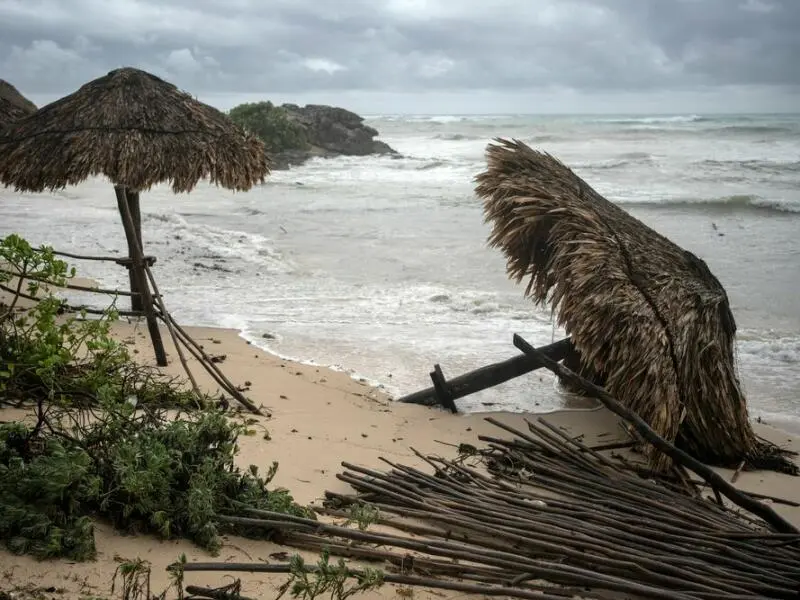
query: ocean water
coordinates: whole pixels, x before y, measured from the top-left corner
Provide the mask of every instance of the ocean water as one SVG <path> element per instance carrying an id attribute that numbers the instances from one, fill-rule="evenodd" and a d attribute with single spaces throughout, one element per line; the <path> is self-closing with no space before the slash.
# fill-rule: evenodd
<path id="1" fill-rule="evenodd" d="M 800 116 L 601 116 L 542 117 L 511 115 L 477 116 L 381 116 L 367 119 L 404 158 L 352 157 L 313 161 L 291 171 L 275 172 L 263 186 L 238 194 L 201 184 L 191 195 L 173 195 L 165 185 L 141 195 L 146 251 L 158 257 L 155 274 L 170 310 L 184 324 L 238 327 L 254 344 L 282 356 L 339 368 L 384 386 L 391 394 L 404 394 L 430 385 L 429 371 L 438 362 L 448 377 L 518 354 L 510 339 L 516 331 L 538 346 L 562 337 L 549 311 L 538 309 L 523 297 L 523 287 L 507 280 L 502 254 L 487 247 L 481 204 L 473 195 L 473 177 L 484 168 L 484 146 L 495 136 L 514 137 L 561 158 L 602 194 L 704 260 L 727 289 L 739 329 L 738 353 L 740 372 L 753 416 L 795 429 L 800 425 Z M 33 241 L 73 252 L 108 255 L 126 251 L 111 184 L 100 178 L 53 194 L 18 194 L 0 187 L 0 236 L 15 231 Z M 538 372 L 459 401 L 464 409 L 549 410 L 565 405 L 547 373 Z M 126 272 L 111 264 L 77 263 L 81 273 L 112 287 L 126 285 Z M 97 298 L 78 295 L 72 299 L 101 306 Z"/>

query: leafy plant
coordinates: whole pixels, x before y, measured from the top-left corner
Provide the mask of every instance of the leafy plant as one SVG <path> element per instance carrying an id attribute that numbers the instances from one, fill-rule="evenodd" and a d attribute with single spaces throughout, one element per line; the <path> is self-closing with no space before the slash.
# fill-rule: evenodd
<path id="1" fill-rule="evenodd" d="M 356 503 L 350 506 L 349 517 L 344 524 L 345 527 L 355 523 L 360 531 L 365 531 L 373 524 L 377 523 L 380 518 L 380 512 L 379 508 L 371 504 L 365 503 Z"/>
<path id="2" fill-rule="evenodd" d="M 313 600 L 318 597 L 326 595 L 333 600 L 343 600 L 354 595 L 381 587 L 384 582 L 383 573 L 378 570 L 369 568 L 357 571 L 349 569 L 343 559 L 339 559 L 336 564 L 331 564 L 328 550 L 322 552 L 320 559 L 315 567 L 307 567 L 303 558 L 298 555 L 291 556 L 290 565 L 290 579 L 281 586 L 277 600 L 281 598 L 288 592 L 294 598 L 300 598 L 304 600 Z"/>
<path id="3" fill-rule="evenodd" d="M 121 579 L 121 596 L 122 600 L 151 600 L 150 584 L 151 572 L 151 567 L 149 562 L 137 557 L 136 559 L 121 561 L 114 574 L 112 581 L 111 595 L 115 593 L 117 585 L 117 578 Z"/>
<path id="4" fill-rule="evenodd" d="M 18 235 L 0 239 L 1 286 L 12 295 L 9 304 L 0 308 L 0 402 L 33 407 L 35 419 L 30 423 L 0 423 L 0 538 L 12 552 L 46 558 L 65 556 L 78 561 L 92 558 L 95 553 L 92 516 L 107 519 L 120 529 L 153 533 L 163 538 L 184 537 L 213 552 L 219 549 L 221 532 L 266 536 L 267 532 L 237 529 L 234 525 L 216 522 L 216 514 L 240 506 L 314 517 L 311 511 L 296 504 L 287 489 L 267 489 L 278 468 L 275 462 L 262 477 L 255 465 L 244 471 L 235 464 L 239 436 L 252 431 L 252 421 L 233 421 L 208 398 L 197 399 L 182 383 L 162 377 L 156 369 L 135 364 L 125 346 L 112 338 L 109 328 L 117 316 L 112 307 L 96 320 L 64 313 L 64 304 L 50 292 L 48 284 L 62 284 L 75 273 L 48 248 L 34 249 Z M 20 304 L 23 286 L 37 302 L 27 309 Z M 202 408 L 189 413 L 183 411 L 199 402 Z"/>
<path id="5" fill-rule="evenodd" d="M 189 389 L 163 377 L 156 369 L 135 364 L 126 346 L 110 335 L 112 324 L 119 319 L 113 304 L 97 318 L 87 318 L 86 312 L 66 313 L 66 304 L 52 293 L 52 288 L 62 286 L 75 275 L 75 269 L 57 258 L 50 247 L 34 248 L 20 236 L 13 234 L 0 239 L 0 288 L 11 294 L 10 304 L 0 306 L 0 402 L 22 404 L 44 398 L 50 401 L 83 405 L 107 398 L 135 398 L 137 403 L 150 403 L 168 406 L 185 406 L 199 402 Z M 22 309 L 19 304 L 21 299 L 34 300 L 32 306 Z"/>
<path id="6" fill-rule="evenodd" d="M 279 152 L 289 150 L 302 150 L 308 148 L 308 140 L 304 126 L 291 119 L 286 110 L 268 101 L 240 104 L 229 111 L 229 117 L 237 124 L 263 141 L 268 152 Z"/>

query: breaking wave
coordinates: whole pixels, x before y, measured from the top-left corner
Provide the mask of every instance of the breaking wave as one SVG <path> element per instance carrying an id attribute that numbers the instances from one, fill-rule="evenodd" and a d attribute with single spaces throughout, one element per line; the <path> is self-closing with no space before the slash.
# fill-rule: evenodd
<path id="1" fill-rule="evenodd" d="M 758 210 L 769 211 L 777 213 L 800 214 L 800 204 L 766 199 L 756 195 L 748 195 L 733 195 L 721 197 L 704 199 L 665 199 L 661 201 L 620 200 L 619 204 L 627 206 L 647 207 L 660 206 L 669 206 L 689 209 L 693 208 L 702 209 L 713 208 L 735 210 Z"/>

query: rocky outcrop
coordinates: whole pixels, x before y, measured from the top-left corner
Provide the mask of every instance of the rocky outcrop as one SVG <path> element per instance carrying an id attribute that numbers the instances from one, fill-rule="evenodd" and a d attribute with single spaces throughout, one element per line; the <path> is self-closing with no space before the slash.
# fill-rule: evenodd
<path id="1" fill-rule="evenodd" d="M 23 96 L 14 86 L 4 80 L 0 79 L 0 127 L 31 114 L 37 110 L 37 106 Z"/>
<path id="2" fill-rule="evenodd" d="M 293 165 L 299 165 L 313 157 L 385 155 L 400 156 L 397 152 L 386 143 L 375 139 L 379 134 L 377 130 L 365 124 L 363 118 L 357 114 L 342 108 L 323 105 L 307 105 L 303 107 L 292 104 L 285 104 L 281 106 L 290 120 L 300 125 L 304 128 L 309 148 L 302 150 L 290 150 L 278 152 L 271 155 L 273 169 L 286 169 Z"/>

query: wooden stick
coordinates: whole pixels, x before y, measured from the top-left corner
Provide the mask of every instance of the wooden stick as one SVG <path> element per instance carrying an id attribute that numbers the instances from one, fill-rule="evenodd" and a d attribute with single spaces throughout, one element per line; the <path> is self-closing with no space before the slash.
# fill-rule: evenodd
<path id="1" fill-rule="evenodd" d="M 169 319 L 176 332 L 183 341 L 185 346 L 203 366 L 208 373 L 212 376 L 222 389 L 253 413 L 263 416 L 263 412 L 241 393 L 216 365 L 204 350 L 175 320 L 169 313 L 161 315 L 162 319 Z"/>
<path id="2" fill-rule="evenodd" d="M 513 340 L 516 347 L 538 361 L 546 368 L 563 379 L 601 401 L 609 410 L 632 424 L 639 435 L 670 458 L 697 474 L 712 487 L 738 506 L 758 516 L 780 533 L 800 533 L 796 528 L 768 506 L 741 492 L 710 468 L 656 434 L 642 418 L 619 402 L 604 390 L 566 368 L 532 346 L 516 333 Z"/>
<path id="3" fill-rule="evenodd" d="M 433 370 L 430 374 L 439 401 L 443 407 L 449 410 L 454 414 L 458 414 L 458 409 L 455 404 L 454 399 L 439 364 L 435 364 Z"/>
<path id="4" fill-rule="evenodd" d="M 192 596 L 200 598 L 207 598 L 211 600 L 254 600 L 254 599 L 229 591 L 224 588 L 220 589 L 211 588 L 191 585 L 186 586 L 186 593 Z M 183 567 L 175 567 L 179 569 Z"/>
<path id="5" fill-rule="evenodd" d="M 507 501 L 517 494 L 512 490 L 499 495 L 488 495 L 483 491 L 469 487 L 467 499 L 446 501 L 447 512 L 440 511 L 449 494 L 443 487 L 449 487 L 456 493 L 461 486 L 425 474 L 428 482 L 404 482 L 405 474 L 383 475 L 391 484 L 391 490 L 376 479 L 376 474 L 368 469 L 358 469 L 366 474 L 362 479 L 344 478 L 358 490 L 384 489 L 390 505 L 370 500 L 383 514 L 392 512 L 415 520 L 459 525 L 458 530 L 476 531 L 482 527 L 494 523 L 498 530 L 493 539 L 507 540 L 503 547 L 518 546 L 518 552 L 524 552 L 511 538 L 518 534 L 528 533 L 533 548 L 549 538 L 567 553 L 569 548 L 585 546 L 586 541 L 614 540 L 633 551 L 629 558 L 644 567 L 641 552 L 657 554 L 660 560 L 667 561 L 676 566 L 696 564 L 697 559 L 705 561 L 711 569 L 732 568 L 733 573 L 722 576 L 720 584 L 736 579 L 742 585 L 757 585 L 762 591 L 771 586 L 792 586 L 791 574 L 800 575 L 800 564 L 784 568 L 784 576 L 768 572 L 780 568 L 775 559 L 761 558 L 765 549 L 759 549 L 755 555 L 738 552 L 731 546 L 698 534 L 701 530 L 695 526 L 676 528 L 676 534 L 666 538 L 648 528 L 643 521 L 633 518 L 627 530 L 619 519 L 605 520 L 601 530 L 591 523 L 601 512 L 592 500 L 584 501 L 586 514 L 566 512 L 558 507 L 564 502 L 547 498 L 548 506 L 532 508 L 530 504 L 522 504 L 523 510 L 509 511 Z M 452 529 L 448 528 L 432 535 L 452 540 Z M 439 491 L 429 491 L 412 502 L 411 498 L 434 485 Z M 584 559 L 594 561 L 600 549 L 596 548 Z M 618 508 L 618 515 L 623 518 L 630 516 L 624 506 Z M 694 502 L 694 510 L 710 506 L 703 502 Z M 405 509 L 400 506 L 419 505 L 421 510 Z M 616 508 L 617 504 L 610 495 L 605 500 Z M 769 540 L 781 538 L 781 534 L 770 534 Z M 459 520 L 458 514 L 468 516 L 469 520 Z M 648 571 L 659 567 L 651 562 Z M 702 530 L 714 534 L 714 528 Z M 675 493 L 671 493 L 673 499 L 681 498 Z M 475 542 L 475 535 L 465 534 Z M 430 531 L 417 533 L 431 535 Z M 627 477 L 639 478 L 632 473 Z M 656 524 L 663 524 L 663 518 Z"/>
<path id="6" fill-rule="evenodd" d="M 121 186 L 116 185 L 114 187 L 131 257 L 134 261 L 130 271 L 131 275 L 131 292 L 140 294 L 130 298 L 132 299 L 141 297 L 147 325 L 154 349 L 157 365 L 161 367 L 167 366 L 167 358 L 155 313 L 153 301 L 144 271 L 144 261 L 141 243 L 138 239 L 132 214 L 129 206 L 126 189 Z"/>
<path id="7" fill-rule="evenodd" d="M 189 366 L 179 340 L 169 318 L 164 320 L 183 368 L 190 380 L 194 392 L 198 400 L 203 397 L 200 389 Z M 160 294 L 153 274 L 149 266 L 145 264 L 143 268 L 149 280 L 151 286 L 154 293 L 153 298 L 162 314 L 168 315 L 164 301 Z"/>
<path id="8" fill-rule="evenodd" d="M 494 586 L 462 583 L 456 581 L 400 575 L 385 573 L 382 578 L 387 583 L 453 591 L 486 596 L 502 596 L 518 598 L 525 600 L 565 600 L 564 595 L 544 593 L 540 591 L 508 586 Z M 281 564 L 249 563 L 205 563 L 195 562 L 179 566 L 184 572 L 206 572 L 210 571 L 264 573 L 291 573 L 291 565 L 287 563 Z M 357 578 L 364 575 L 363 571 L 348 569 L 348 576 Z M 690 600 L 694 597 L 676 593 L 672 598 L 676 600 Z M 319 567 L 312 565 L 305 565 L 304 569 L 309 573 L 319 572 Z M 583 598 L 601 598 L 601 596 L 591 596 L 583 591 Z M 234 596 L 231 600 L 246 600 Z M 219 598 L 216 596 L 206 596 L 210 598 Z M 201 588 L 192 588 L 196 590 Z"/>
<path id="9" fill-rule="evenodd" d="M 91 314 L 103 315 L 107 314 L 107 310 L 103 309 L 96 309 L 82 306 L 78 307 L 73 306 L 65 302 L 62 302 L 61 306 L 64 311 L 77 313 L 84 312 Z M 17 295 L 21 298 L 35 302 L 40 302 L 42 298 L 18 291 L 6 285 L 0 284 L 0 289 L 11 294 Z M 144 313 L 138 313 L 131 311 L 118 310 L 116 311 L 120 316 L 137 317 L 143 317 Z"/>
<path id="10" fill-rule="evenodd" d="M 619 577 L 565 564 L 556 564 L 519 555 L 506 551 L 484 550 L 477 546 L 442 540 L 416 540 L 388 534 L 375 534 L 322 523 L 315 521 L 267 511 L 249 509 L 245 511 L 266 518 L 252 518 L 217 515 L 218 520 L 244 526 L 303 531 L 310 533 L 333 535 L 346 539 L 382 545 L 391 545 L 413 551 L 421 551 L 466 561 L 474 561 L 479 552 L 484 564 L 504 568 L 518 569 L 523 572 L 529 571 L 537 576 L 556 582 L 569 581 L 574 584 L 590 586 L 653 598 L 668 600 L 692 597 L 675 592 L 642 584 Z"/>
<path id="11" fill-rule="evenodd" d="M 123 188 L 123 192 L 127 199 L 127 204 L 130 210 L 133 229 L 135 233 L 135 243 L 138 244 L 142 258 L 144 255 L 144 247 L 141 229 L 141 218 L 139 193 Z M 144 310 L 144 298 L 141 293 L 140 289 L 136 287 L 138 279 L 134 272 L 138 266 L 135 262 L 129 266 L 129 276 L 131 288 L 131 292 L 134 294 L 131 298 L 131 309 L 135 311 L 138 310 Z M 133 259 L 136 255 L 131 252 L 131 240 L 129 240 L 129 257 Z M 146 266 L 143 262 L 142 266 Z"/>
<path id="12" fill-rule="evenodd" d="M 46 279 L 28 275 L 22 278 L 24 280 L 38 282 L 55 288 L 68 289 L 79 291 L 96 293 L 119 296 L 129 296 L 132 294 L 123 290 L 113 290 L 97 287 L 83 286 L 69 283 L 59 284 Z M 15 278 L 19 277 L 19 274 L 9 271 L 0 268 L 0 273 L 9 275 Z"/>
<path id="13" fill-rule="evenodd" d="M 118 262 L 124 259 L 121 257 L 99 256 L 93 256 L 81 255 L 73 253 L 61 251 L 54 251 L 53 255 L 60 256 L 80 260 L 94 261 L 107 262 Z"/>
<path id="14" fill-rule="evenodd" d="M 448 387 L 454 401 L 455 400 L 497 385 L 535 370 L 543 366 L 523 353 L 510 359 L 485 366 L 453 378 L 448 381 Z M 434 386 L 399 398 L 398 402 L 435 406 L 439 403 Z M 572 347 L 571 340 L 567 338 L 540 348 L 546 355 L 556 360 L 561 360 L 568 354 Z"/>

